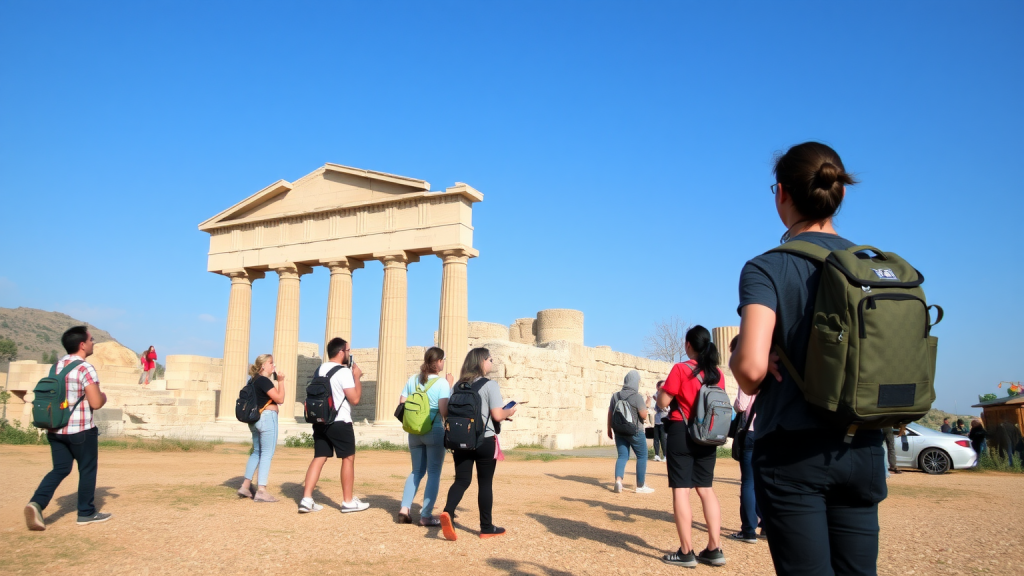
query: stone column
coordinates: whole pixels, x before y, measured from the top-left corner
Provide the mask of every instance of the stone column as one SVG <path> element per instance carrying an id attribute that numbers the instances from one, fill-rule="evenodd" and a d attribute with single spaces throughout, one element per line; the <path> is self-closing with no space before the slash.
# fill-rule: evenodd
<path id="1" fill-rule="evenodd" d="M 712 337 L 720 356 L 720 366 L 728 367 L 731 354 L 729 350 L 729 345 L 734 337 L 739 335 L 739 326 L 727 326 L 725 327 L 717 327 L 712 329 Z"/>
<path id="2" fill-rule="evenodd" d="M 228 307 L 223 359 L 223 373 L 217 415 L 217 421 L 235 422 L 235 405 L 239 392 L 247 380 L 251 311 L 252 281 L 263 278 L 265 273 L 253 270 L 239 269 L 222 272 L 231 279 L 231 284 Z"/>
<path id="3" fill-rule="evenodd" d="M 364 264 L 359 260 L 341 257 L 323 260 L 319 261 L 330 270 L 330 278 L 325 336 L 323 351 L 323 359 L 327 361 L 327 342 L 336 337 L 340 337 L 351 343 L 352 305 L 352 273 L 355 269 L 363 268 Z"/>
<path id="4" fill-rule="evenodd" d="M 407 347 L 407 263 L 418 261 L 418 257 L 403 251 L 374 254 L 374 258 L 383 261 L 384 271 L 378 354 L 375 425 L 399 425 L 392 415 L 403 385 L 408 376 L 405 369 L 405 362 Z"/>
<path id="5" fill-rule="evenodd" d="M 300 296 L 300 276 L 311 272 L 311 268 L 305 265 L 292 263 L 284 263 L 271 266 L 273 270 L 279 274 L 279 284 L 274 334 L 273 355 L 277 371 L 286 375 L 284 388 L 285 394 L 284 402 L 278 407 L 281 420 L 294 418 L 294 404 L 296 396 L 296 383 Z"/>
<path id="6" fill-rule="evenodd" d="M 442 285 L 439 318 L 438 344 L 446 353 L 446 370 L 457 377 L 468 351 L 468 284 L 467 267 L 468 259 L 479 254 L 474 250 L 460 247 L 439 250 L 436 254 L 443 259 Z"/>

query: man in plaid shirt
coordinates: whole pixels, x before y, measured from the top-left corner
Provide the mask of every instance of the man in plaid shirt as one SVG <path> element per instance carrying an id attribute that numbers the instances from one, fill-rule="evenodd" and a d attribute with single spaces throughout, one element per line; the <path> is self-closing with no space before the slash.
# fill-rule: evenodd
<path id="1" fill-rule="evenodd" d="M 42 514 L 60 483 L 70 474 L 73 462 L 77 462 L 79 471 L 78 506 L 78 526 L 107 521 L 113 514 L 97 512 L 94 503 L 97 469 L 98 447 L 98 431 L 93 421 L 92 411 L 100 408 L 106 403 L 107 397 L 100 389 L 99 379 L 94 367 L 84 360 L 93 353 L 94 341 L 84 325 L 69 328 L 63 335 L 61 341 L 68 354 L 57 362 L 56 369 L 58 373 L 70 362 L 78 360 L 83 362 L 69 373 L 66 380 L 68 405 L 72 406 L 84 395 L 86 399 L 78 404 L 64 428 L 47 430 L 54 469 L 45 476 L 25 509 L 26 522 L 30 530 L 45 530 Z"/>

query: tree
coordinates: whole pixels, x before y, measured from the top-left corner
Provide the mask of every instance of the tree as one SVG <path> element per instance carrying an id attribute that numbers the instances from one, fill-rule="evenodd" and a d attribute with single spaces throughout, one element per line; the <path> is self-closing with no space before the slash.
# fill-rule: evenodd
<path id="1" fill-rule="evenodd" d="M 649 358 L 675 363 L 683 361 L 687 358 L 685 350 L 685 334 L 693 326 L 684 322 L 676 316 L 672 316 L 668 320 L 655 323 L 652 333 L 644 338 L 644 346 L 643 353 Z"/>
<path id="2" fill-rule="evenodd" d="M 18 352 L 16 343 L 12 340 L 8 338 L 0 338 L 0 362 L 8 361 L 13 361 L 17 356 Z"/>

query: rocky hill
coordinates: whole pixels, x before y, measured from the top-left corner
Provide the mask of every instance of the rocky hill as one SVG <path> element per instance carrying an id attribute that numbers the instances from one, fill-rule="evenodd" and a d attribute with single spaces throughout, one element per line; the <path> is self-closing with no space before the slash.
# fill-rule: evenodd
<path id="1" fill-rule="evenodd" d="M 73 326 L 88 324 L 59 312 L 52 312 L 22 307 L 16 309 L 0 308 L 0 339 L 8 338 L 14 341 L 18 347 L 16 360 L 42 360 L 44 354 L 62 356 L 64 352 L 59 340 L 64 331 Z M 89 325 L 90 331 L 97 343 L 116 341 L 109 333 Z M 0 372 L 7 372 L 7 363 L 3 361 L 0 365 Z"/>

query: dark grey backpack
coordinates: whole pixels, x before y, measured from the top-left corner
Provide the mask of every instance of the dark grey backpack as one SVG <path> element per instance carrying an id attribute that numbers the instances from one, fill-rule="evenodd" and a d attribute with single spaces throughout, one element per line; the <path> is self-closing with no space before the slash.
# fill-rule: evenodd
<path id="1" fill-rule="evenodd" d="M 688 429 L 691 439 L 698 444 L 712 446 L 720 446 L 726 443 L 732 419 L 732 405 L 726 392 L 716 384 L 708 385 L 704 383 L 703 372 L 696 375 L 701 385 L 692 408 L 688 424 Z"/>

